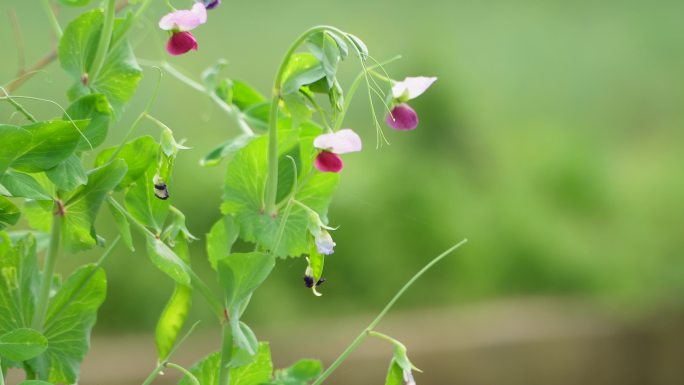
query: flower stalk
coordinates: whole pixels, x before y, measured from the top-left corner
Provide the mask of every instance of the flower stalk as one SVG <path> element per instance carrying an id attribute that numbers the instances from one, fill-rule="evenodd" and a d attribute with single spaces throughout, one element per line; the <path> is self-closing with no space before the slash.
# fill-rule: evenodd
<path id="1" fill-rule="evenodd" d="M 55 211 L 53 218 L 49 244 L 45 260 L 43 271 L 41 275 L 35 314 L 32 321 L 32 328 L 39 331 L 42 331 L 49 302 L 49 297 L 51 286 L 59 250 L 61 234 L 61 222 L 64 211 L 63 203 L 60 201 L 55 201 Z"/>

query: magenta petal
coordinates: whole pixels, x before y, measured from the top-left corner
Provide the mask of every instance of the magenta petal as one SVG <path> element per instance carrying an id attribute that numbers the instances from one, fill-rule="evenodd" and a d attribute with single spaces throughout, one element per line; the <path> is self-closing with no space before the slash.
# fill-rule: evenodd
<path id="1" fill-rule="evenodd" d="M 176 32 L 172 34 L 172 35 L 167 44 L 167 50 L 169 54 L 174 55 L 180 55 L 188 52 L 191 50 L 197 50 L 198 46 L 197 42 L 194 36 L 189 32 Z"/>
<path id="2" fill-rule="evenodd" d="M 392 109 L 391 114 L 388 115 L 386 119 L 387 124 L 391 127 L 398 130 L 412 130 L 416 128 L 419 122 L 417 114 L 411 107 L 406 104 L 400 104 Z"/>
<path id="3" fill-rule="evenodd" d="M 314 163 L 315 167 L 322 172 L 332 172 L 337 173 L 342 170 L 343 166 L 342 159 L 338 155 L 331 152 L 325 151 L 321 151 L 317 156 Z"/>

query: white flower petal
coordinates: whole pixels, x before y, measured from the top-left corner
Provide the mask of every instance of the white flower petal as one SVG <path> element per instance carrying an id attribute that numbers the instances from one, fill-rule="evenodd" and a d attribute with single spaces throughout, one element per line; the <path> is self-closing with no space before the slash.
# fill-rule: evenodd
<path id="1" fill-rule="evenodd" d="M 314 146 L 320 149 L 329 150 L 334 153 L 339 154 L 361 151 L 362 147 L 361 137 L 350 129 L 343 129 L 333 133 L 322 134 L 314 139 Z"/>
<path id="2" fill-rule="evenodd" d="M 207 19 L 207 12 L 206 8 L 204 4 L 200 2 L 196 2 L 193 6 L 191 10 L 191 12 L 197 15 L 200 24 L 202 24 L 206 23 Z"/>
<path id="3" fill-rule="evenodd" d="M 333 253 L 336 245 L 331 236 L 327 231 L 322 230 L 319 235 L 315 239 L 315 244 L 318 252 L 323 255 L 329 255 Z"/>
<path id="4" fill-rule="evenodd" d="M 172 30 L 189 31 L 206 22 L 207 18 L 206 8 L 202 3 L 195 3 L 191 10 L 178 10 L 170 13 L 162 17 L 159 22 L 159 27 L 163 30 Z"/>
<path id="5" fill-rule="evenodd" d="M 407 77 L 403 81 L 394 83 L 392 90 L 393 97 L 397 99 L 404 98 L 408 100 L 414 99 L 424 93 L 437 79 L 436 77 L 425 77 L 422 76 L 418 77 Z"/>

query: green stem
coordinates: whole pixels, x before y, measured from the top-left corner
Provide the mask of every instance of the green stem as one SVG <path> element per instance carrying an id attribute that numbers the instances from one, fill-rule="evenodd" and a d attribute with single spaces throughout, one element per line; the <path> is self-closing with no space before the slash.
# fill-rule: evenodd
<path id="1" fill-rule="evenodd" d="M 181 366 L 174 363 L 169 362 L 164 366 L 168 367 L 173 368 L 179 371 L 185 375 L 190 381 L 193 385 L 201 385 L 198 379 L 188 370 Z"/>
<path id="2" fill-rule="evenodd" d="M 115 10 L 116 0 L 107 0 L 107 7 L 105 11 L 103 25 L 97 49 L 88 76 L 88 84 L 92 83 L 97 77 L 105 61 L 107 54 L 108 54 L 114 27 L 116 8 Z"/>
<path id="3" fill-rule="evenodd" d="M 422 275 L 448 255 L 466 243 L 468 239 L 464 239 L 441 254 L 436 257 L 426 265 L 409 280 L 395 295 L 378 315 L 355 339 L 342 353 L 316 380 L 312 385 L 319 385 L 333 373 L 347 358 L 352 352 L 369 334 L 380 322 L 388 312 L 399 299 Z"/>
<path id="4" fill-rule="evenodd" d="M 223 100 L 216 95 L 213 91 L 208 89 L 202 85 L 189 78 L 179 71 L 177 69 L 167 62 L 161 62 L 160 64 L 161 68 L 178 80 L 199 92 L 208 95 L 213 102 L 231 118 L 242 132 L 247 135 L 253 136 L 254 132 L 245 121 L 244 116 L 237 108 L 229 105 Z"/>
<path id="5" fill-rule="evenodd" d="M 32 324 L 32 328 L 42 332 L 49 301 L 49 296 L 57 258 L 59 249 L 62 214 L 61 202 L 55 202 L 56 211 L 53 217 L 51 232 L 50 241 L 41 277 L 36 308 Z"/>
<path id="6" fill-rule="evenodd" d="M 13 99 L 7 92 L 4 88 L 0 87 L 0 91 L 1 89 L 4 93 L 5 95 L 4 97 L 0 97 L 0 100 L 6 100 L 15 107 L 17 111 L 24 115 L 28 120 L 34 123 L 38 122 L 37 121 L 35 117 L 27 110 L 20 104 Z"/>
<path id="7" fill-rule="evenodd" d="M 372 330 L 368 330 L 367 332 L 368 336 L 375 337 L 386 341 L 390 343 L 395 346 L 401 347 L 401 348 L 405 349 L 405 346 L 399 341 L 385 334 Z"/>
<path id="8" fill-rule="evenodd" d="M 5 385 L 2 368 L 1 365 L 0 365 L 0 385 Z M 0 359 L 0 364 L 1 364 L 1 357 Z"/>
<path id="9" fill-rule="evenodd" d="M 47 15 L 50 22 L 52 28 L 58 40 L 60 39 L 63 33 L 60 25 L 57 19 L 49 0 L 41 0 L 41 4 L 43 7 Z"/>
<path id="10" fill-rule="evenodd" d="M 217 317 L 221 320 L 223 320 L 223 305 L 216 299 L 211 290 L 191 268 L 188 268 L 187 270 L 191 278 L 192 283 L 199 291 L 212 308 Z M 157 235 L 151 232 L 146 226 L 141 223 L 134 217 L 122 206 L 113 197 L 109 196 L 108 201 L 126 216 L 126 217 L 133 226 L 145 236 L 150 237 L 157 238 Z"/>
<path id="11" fill-rule="evenodd" d="M 150 385 L 159 374 L 160 374 L 164 367 L 164 363 L 161 363 L 157 365 L 157 366 L 148 376 L 145 380 L 142 385 Z"/>
<path id="12" fill-rule="evenodd" d="M 230 385 L 230 369 L 228 365 L 231 360 L 232 356 L 233 342 L 233 337 L 230 322 L 226 319 L 222 326 L 222 334 L 221 357 L 220 362 L 219 381 L 219 385 Z"/>
<path id="13" fill-rule="evenodd" d="M 281 63 L 275 78 L 273 88 L 273 94 L 271 103 L 269 123 L 268 169 L 267 182 L 265 192 L 265 212 L 269 215 L 273 216 L 277 215 L 276 209 L 276 205 L 278 170 L 278 154 L 277 131 L 279 104 L 282 97 L 281 93 L 283 78 L 291 57 L 299 47 L 311 34 L 324 31 L 329 31 L 337 33 L 343 33 L 334 27 L 326 26 L 317 26 L 307 30 L 295 40 L 286 53 Z"/>

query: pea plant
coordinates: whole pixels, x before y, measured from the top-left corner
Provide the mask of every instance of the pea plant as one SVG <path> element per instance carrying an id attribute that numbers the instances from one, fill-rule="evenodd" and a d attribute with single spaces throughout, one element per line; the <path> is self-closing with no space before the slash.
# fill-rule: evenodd
<path id="1" fill-rule="evenodd" d="M 418 115 L 407 103 L 427 90 L 436 78 L 410 76 L 399 82 L 390 78 L 383 66 L 395 59 L 381 63 L 372 58 L 361 38 L 331 26 L 317 26 L 304 31 L 286 52 L 276 74 L 270 99 L 243 81 L 221 76 L 222 64 L 208 69 L 197 82 L 171 65 L 174 55 L 201 55 L 201 45 L 191 32 L 208 21 L 208 13 L 220 6 L 220 0 L 206 0 L 185 4 L 190 8 L 176 10 L 168 0 L 169 14 L 149 15 L 152 0 L 104 1 L 100 7 L 90 7 L 91 0 L 40 0 L 59 39 L 56 50 L 1 88 L 0 100 L 17 110 L 0 127 L 0 385 L 11 367 L 25 371 L 23 385 L 76 384 L 99 307 L 105 299 L 107 280 L 103 266 L 118 246 L 134 251 L 134 234 L 142 238 L 150 261 L 176 285 L 155 329 L 158 361 L 143 384 L 151 384 L 163 370 L 179 370 L 183 375 L 180 385 L 296 385 L 321 384 L 367 336 L 387 341 L 393 348 L 386 384 L 414 384 L 413 367 L 403 343 L 375 329 L 396 301 L 426 270 L 464 243 L 465 239 L 431 261 L 407 283 L 337 359 L 325 369 L 318 360 L 304 359 L 287 368 L 274 370 L 268 342 L 261 341 L 242 319 L 253 295 L 280 259 L 302 258 L 305 286 L 320 297 L 325 258 L 333 255 L 335 223 L 328 218 L 328 209 L 343 169 L 342 155 L 362 150 L 362 138 L 353 130 L 342 126 L 352 99 L 360 85 L 366 88 L 378 147 L 387 140 L 377 115 L 383 111 L 389 128 L 410 131 L 418 126 Z M 165 73 L 211 98 L 240 133 L 204 156 L 200 163 L 208 167 L 227 162 L 220 218 L 205 237 L 207 258 L 223 291 L 215 293 L 193 269 L 187 243 L 199 240 L 187 228 L 184 213 L 174 206 L 174 163 L 179 152 L 187 149 L 162 119 L 149 113 L 155 95 L 128 128 L 120 145 L 101 149 L 110 128 L 117 127 L 143 76 L 140 62 L 153 67 L 152 75 Z M 172 361 L 174 353 L 194 329 L 186 324 L 194 291 L 208 302 L 222 331 L 215 351 L 188 369 Z M 64 104 L 18 93 L 21 85 L 54 58 L 73 81 Z M 138 60 L 129 41 L 132 29 L 148 17 L 159 20 L 157 34 L 165 34 L 167 58 L 155 63 Z M 101 247 L 101 258 L 76 269 L 64 279 L 54 273 L 59 257 Z M 337 76 L 338 68 L 347 58 L 359 63 L 360 73 L 346 90 Z M 102 208 L 113 217 L 118 236 L 107 241 L 94 226 Z M 57 6 L 80 7 L 84 10 L 63 29 L 53 10 Z M 26 107 L 35 103 L 50 103 L 60 114 L 55 117 L 37 117 Z M 159 128 L 158 137 L 136 135 L 136 128 L 146 119 Z M 373 103 L 382 103 L 383 110 L 376 110 Z"/>

